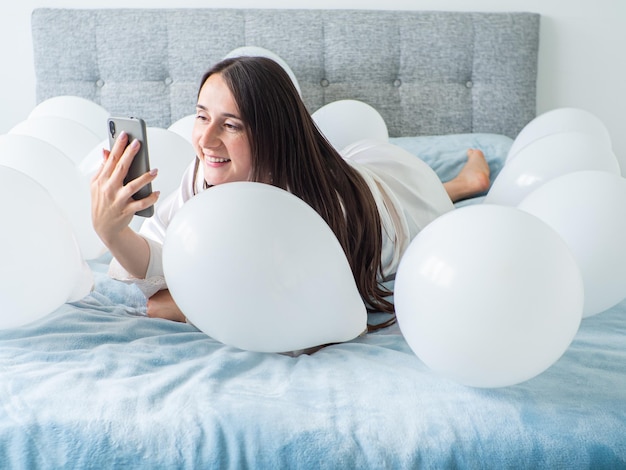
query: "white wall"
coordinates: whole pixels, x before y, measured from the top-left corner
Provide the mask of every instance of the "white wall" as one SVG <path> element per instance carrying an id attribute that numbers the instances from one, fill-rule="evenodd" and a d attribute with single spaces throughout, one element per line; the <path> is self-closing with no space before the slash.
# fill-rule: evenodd
<path id="1" fill-rule="evenodd" d="M 626 175 L 626 122 L 621 113 L 626 111 L 626 54 L 622 51 L 626 43 L 626 1 L 622 0 L 298 0 L 232 0 L 227 5 L 217 0 L 112 0 L 87 2 L 83 0 L 22 0 L 18 2 L 4 2 L 0 8 L 0 56 L 3 65 L 0 77 L 0 133 L 4 133 L 26 117 L 35 104 L 35 92 L 32 47 L 30 36 L 30 14 L 35 7 L 85 8 L 118 7 L 212 7 L 251 8 L 329 8 L 485 11 L 532 11 L 542 14 L 539 66 L 537 108 L 538 113 L 559 107 L 580 107 L 593 113 L 605 123 L 612 137 L 614 149 Z"/>

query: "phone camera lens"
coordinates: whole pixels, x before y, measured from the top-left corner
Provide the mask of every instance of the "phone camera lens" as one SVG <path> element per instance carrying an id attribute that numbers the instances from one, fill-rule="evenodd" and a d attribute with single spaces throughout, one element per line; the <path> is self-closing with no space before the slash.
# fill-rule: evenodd
<path id="1" fill-rule="evenodd" d="M 109 130 L 112 137 L 115 137 L 115 130 L 116 132 L 115 124 L 113 121 L 109 121 Z"/>

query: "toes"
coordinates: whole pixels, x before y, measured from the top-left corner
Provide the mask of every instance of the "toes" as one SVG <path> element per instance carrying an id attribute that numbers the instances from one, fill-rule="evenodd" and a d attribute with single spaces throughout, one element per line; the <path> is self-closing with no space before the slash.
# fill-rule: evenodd
<path id="1" fill-rule="evenodd" d="M 468 149 L 467 153 L 468 157 L 476 156 L 480 157 L 484 157 L 484 156 L 483 152 L 479 149 Z"/>

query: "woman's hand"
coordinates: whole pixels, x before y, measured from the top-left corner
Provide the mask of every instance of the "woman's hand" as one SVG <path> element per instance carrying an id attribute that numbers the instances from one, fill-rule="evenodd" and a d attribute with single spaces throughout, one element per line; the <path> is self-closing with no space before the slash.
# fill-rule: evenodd
<path id="1" fill-rule="evenodd" d="M 147 316 L 154 318 L 162 318 L 185 323 L 186 319 L 185 317 L 174 301 L 168 289 L 159 291 L 149 298 L 147 304 Z"/>
<path id="2" fill-rule="evenodd" d="M 132 161 L 139 149 L 140 144 L 136 139 L 128 145 L 128 135 L 123 131 L 112 147 L 111 151 L 104 150 L 104 161 L 100 168 L 91 181 L 92 217 L 94 229 L 106 245 L 115 244 L 118 235 L 130 224 L 135 212 L 145 209 L 156 203 L 159 195 L 156 191 L 142 200 L 135 200 L 132 196 L 141 188 L 155 179 L 157 174 L 157 170 L 151 170 L 125 185 L 123 182 Z"/>
<path id="3" fill-rule="evenodd" d="M 141 188 L 155 179 L 157 174 L 155 169 L 140 176 L 124 185 L 124 181 L 131 163 L 138 151 L 140 144 L 136 139 L 128 145 L 128 135 L 122 131 L 110 151 L 104 150 L 104 162 L 91 180 L 92 220 L 94 229 L 111 253 L 128 273 L 137 278 L 145 277 L 150 257 L 149 247 L 145 239 L 133 231 L 129 226 L 135 212 L 142 210 L 156 203 L 159 196 L 159 192 L 154 192 L 148 197 L 138 200 L 133 199 L 133 195 Z"/>

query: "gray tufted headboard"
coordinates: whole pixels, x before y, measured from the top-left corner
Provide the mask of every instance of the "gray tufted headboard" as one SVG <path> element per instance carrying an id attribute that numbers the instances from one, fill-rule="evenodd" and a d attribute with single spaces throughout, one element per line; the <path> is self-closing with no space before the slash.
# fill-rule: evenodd
<path id="1" fill-rule="evenodd" d="M 297 77 L 306 104 L 311 112 L 331 101 L 350 98 L 367 102 L 379 111 L 388 125 L 390 136 L 436 135 L 476 132 L 498 133 L 514 137 L 535 115 L 539 15 L 532 13 L 490 13 L 411 11 L 337 10 L 193 9 L 55 9 L 41 8 L 31 14 L 38 102 L 57 95 L 78 95 L 99 103 L 111 113 L 144 117 L 149 125 L 163 127 L 193 112 L 199 79 L 205 69 L 239 46 L 259 46 L 275 52 L 288 63 Z"/>

